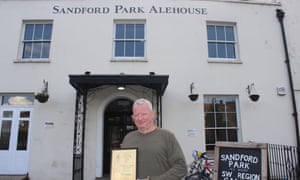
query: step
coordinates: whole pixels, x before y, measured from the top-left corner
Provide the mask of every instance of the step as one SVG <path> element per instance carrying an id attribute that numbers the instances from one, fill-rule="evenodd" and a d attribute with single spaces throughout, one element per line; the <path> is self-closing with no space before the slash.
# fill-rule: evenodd
<path id="1" fill-rule="evenodd" d="M 0 175 L 0 180 L 30 180 L 30 179 L 26 174 L 24 175 Z"/>

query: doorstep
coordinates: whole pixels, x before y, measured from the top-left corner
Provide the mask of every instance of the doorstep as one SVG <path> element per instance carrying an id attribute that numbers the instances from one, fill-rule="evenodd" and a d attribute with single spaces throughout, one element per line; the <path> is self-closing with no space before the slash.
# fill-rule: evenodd
<path id="1" fill-rule="evenodd" d="M 28 176 L 26 174 L 24 175 L 0 175 L 0 180 L 29 180 Z"/>

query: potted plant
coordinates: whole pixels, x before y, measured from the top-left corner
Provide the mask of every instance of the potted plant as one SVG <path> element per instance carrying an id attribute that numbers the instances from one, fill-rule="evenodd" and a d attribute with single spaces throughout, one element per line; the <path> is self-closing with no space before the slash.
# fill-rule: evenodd
<path id="1" fill-rule="evenodd" d="M 35 100 L 36 98 L 40 103 L 44 103 L 47 102 L 49 98 L 49 94 L 46 92 L 39 92 L 41 93 L 37 93 L 35 96 Z"/>
<path id="2" fill-rule="evenodd" d="M 44 103 L 48 101 L 49 97 L 48 90 L 48 82 L 44 80 L 44 87 L 42 91 L 43 92 L 38 93 L 35 95 L 35 99 L 37 99 L 40 103 Z"/>

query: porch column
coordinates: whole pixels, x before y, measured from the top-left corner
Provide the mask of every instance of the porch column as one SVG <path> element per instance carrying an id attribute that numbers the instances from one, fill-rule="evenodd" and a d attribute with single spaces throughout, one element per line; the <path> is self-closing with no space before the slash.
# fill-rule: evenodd
<path id="1" fill-rule="evenodd" d="M 75 114 L 74 131 L 73 153 L 73 174 L 72 179 L 75 180 L 83 180 L 84 178 L 84 150 L 85 134 L 85 130 L 86 110 L 86 104 L 87 94 L 86 90 L 85 92 L 81 94 L 77 91 L 76 100 Z"/>

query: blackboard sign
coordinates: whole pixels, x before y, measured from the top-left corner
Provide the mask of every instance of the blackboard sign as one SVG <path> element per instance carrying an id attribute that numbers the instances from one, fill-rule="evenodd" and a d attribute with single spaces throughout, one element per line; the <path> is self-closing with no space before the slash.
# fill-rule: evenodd
<path id="1" fill-rule="evenodd" d="M 216 172 L 214 176 L 214 180 L 263 180 L 267 179 L 267 144 L 257 143 L 247 143 L 225 142 L 217 142 L 215 150 L 215 168 Z"/>

